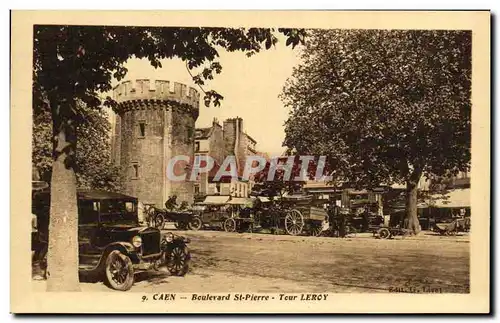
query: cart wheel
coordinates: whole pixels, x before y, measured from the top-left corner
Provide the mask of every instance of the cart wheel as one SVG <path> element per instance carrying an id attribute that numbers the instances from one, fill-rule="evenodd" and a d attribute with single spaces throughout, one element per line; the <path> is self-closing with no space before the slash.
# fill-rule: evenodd
<path id="1" fill-rule="evenodd" d="M 196 231 L 200 229 L 201 229 L 202 225 L 202 221 L 201 220 L 199 217 L 194 217 L 189 221 L 188 226 L 188 228 L 191 230 Z"/>
<path id="2" fill-rule="evenodd" d="M 319 237 L 322 233 L 322 226 L 320 225 L 311 225 L 310 232 L 309 232 L 311 236 Z"/>
<path id="3" fill-rule="evenodd" d="M 391 233 L 389 229 L 385 228 L 380 228 L 377 233 L 380 239 L 389 239 L 391 237 Z"/>
<path id="4" fill-rule="evenodd" d="M 229 218 L 227 219 L 226 219 L 223 225 L 225 231 L 228 232 L 235 232 L 236 230 L 236 222 L 233 218 Z"/>
<path id="5" fill-rule="evenodd" d="M 304 225 L 304 222 L 302 214 L 297 210 L 293 209 L 295 210 L 291 210 L 286 214 L 285 219 L 285 231 L 290 235 L 297 235 L 301 233 L 303 229 Z"/>

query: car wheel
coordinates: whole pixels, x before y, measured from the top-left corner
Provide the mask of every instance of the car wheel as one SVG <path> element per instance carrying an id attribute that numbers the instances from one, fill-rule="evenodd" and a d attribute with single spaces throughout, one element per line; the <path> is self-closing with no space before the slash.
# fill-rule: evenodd
<path id="1" fill-rule="evenodd" d="M 167 259 L 167 267 L 169 271 L 172 275 L 179 276 L 184 276 L 188 272 L 189 268 L 189 264 L 190 254 L 188 248 L 185 246 L 174 246 L 170 251 L 170 255 Z"/>
<path id="2" fill-rule="evenodd" d="M 165 220 L 162 214 L 156 214 L 153 221 L 154 227 L 160 230 L 162 230 L 164 226 L 165 222 Z"/>
<path id="3" fill-rule="evenodd" d="M 381 239 L 389 239 L 391 237 L 391 233 L 389 229 L 385 228 L 380 228 L 377 233 L 378 233 L 378 237 Z"/>
<path id="4" fill-rule="evenodd" d="M 109 287 L 113 289 L 122 291 L 126 291 L 130 289 L 134 283 L 134 273 L 133 266 L 132 262 L 129 257 L 123 254 L 119 250 L 114 250 L 107 256 L 105 269 L 106 283 Z"/>
<path id="5" fill-rule="evenodd" d="M 196 231 L 200 229 L 201 229 L 202 225 L 202 221 L 201 220 L 199 217 L 194 217 L 189 221 L 188 226 L 188 228 L 191 230 Z"/>

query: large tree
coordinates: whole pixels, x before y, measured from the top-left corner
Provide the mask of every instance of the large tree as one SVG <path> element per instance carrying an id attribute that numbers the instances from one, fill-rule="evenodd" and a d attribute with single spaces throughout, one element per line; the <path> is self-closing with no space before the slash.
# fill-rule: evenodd
<path id="1" fill-rule="evenodd" d="M 74 170 L 78 125 L 86 119 L 86 113 L 76 102 L 82 102 L 86 107 L 98 109 L 104 104 L 110 106 L 117 105 L 109 96 L 102 102 L 100 95 L 111 90 L 113 78 L 121 81 L 128 71 L 123 65 L 130 58 L 148 59 L 154 67 L 161 67 L 161 59 L 179 58 L 185 61 L 188 70 L 194 70 L 193 81 L 200 86 L 217 74 L 221 72 L 222 66 L 217 60 L 218 50 L 244 51 L 249 57 L 264 48 L 270 49 L 278 40 L 273 29 L 184 28 L 101 26 L 75 26 L 37 25 L 34 29 L 33 96 L 34 115 L 39 114 L 39 107 L 50 109 L 52 123 L 53 155 L 52 168 L 48 260 L 48 290 L 66 291 L 79 290 L 78 279 L 78 256 L 76 182 Z M 289 29 L 279 29 L 287 38 L 286 43 L 295 47 L 304 38 L 304 31 Z M 205 104 L 209 106 L 212 100 L 216 106 L 223 97 L 214 91 L 205 91 Z M 196 73 L 197 68 L 202 70 Z"/>
<path id="2" fill-rule="evenodd" d="M 437 176 L 452 175 L 470 168 L 471 114 L 471 32 L 438 30 L 429 31 L 417 30 L 313 30 L 302 52 L 302 63 L 294 69 L 293 76 L 286 83 L 282 95 L 285 105 L 292 110 L 286 124 L 285 145 L 295 149 L 298 153 L 324 155 L 328 156 L 328 166 L 337 179 L 368 187 L 382 183 L 389 184 L 397 183 L 406 184 L 406 225 L 411 232 L 418 233 L 417 202 L 418 182 L 423 177 L 431 179 Z"/>

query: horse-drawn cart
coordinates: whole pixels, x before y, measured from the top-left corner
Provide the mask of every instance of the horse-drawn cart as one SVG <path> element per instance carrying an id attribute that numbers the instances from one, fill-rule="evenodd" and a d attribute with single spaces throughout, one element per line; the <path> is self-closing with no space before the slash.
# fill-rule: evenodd
<path id="1" fill-rule="evenodd" d="M 287 235 L 300 235 L 305 231 L 311 235 L 318 236 L 323 231 L 328 220 L 327 212 L 323 209 L 311 206 L 312 196 L 295 195 L 283 197 L 276 201 L 270 201 L 255 209 L 255 222 L 265 229 L 270 229 L 275 233 L 280 229 L 284 230 Z"/>

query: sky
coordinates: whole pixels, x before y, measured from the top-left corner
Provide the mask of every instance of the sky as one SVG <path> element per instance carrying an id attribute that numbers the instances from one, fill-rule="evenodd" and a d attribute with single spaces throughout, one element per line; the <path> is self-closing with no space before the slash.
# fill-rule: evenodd
<path id="1" fill-rule="evenodd" d="M 183 83 L 196 88 L 201 93 L 200 112 L 196 125 L 197 128 L 210 126 L 215 116 L 222 125 L 224 119 L 238 117 L 243 118 L 243 129 L 257 141 L 257 150 L 273 155 L 281 155 L 285 149 L 281 146 L 284 138 L 284 123 L 288 116 L 288 111 L 278 97 L 281 92 L 287 78 L 291 76 L 293 67 L 299 64 L 298 50 L 287 47 L 281 37 L 280 42 L 273 48 L 261 52 L 249 58 L 243 52 L 233 52 L 219 51 L 219 61 L 222 66 L 222 73 L 217 75 L 202 87 L 206 90 L 214 90 L 224 96 L 220 107 L 206 107 L 203 103 L 203 95 L 198 87 L 194 85 L 184 63 L 179 59 L 162 60 L 162 68 L 154 69 L 147 60 L 131 59 L 126 64 L 128 71 L 127 75 L 123 81 L 137 79 L 166 80 Z M 116 80 L 113 85 L 117 84 Z"/>

